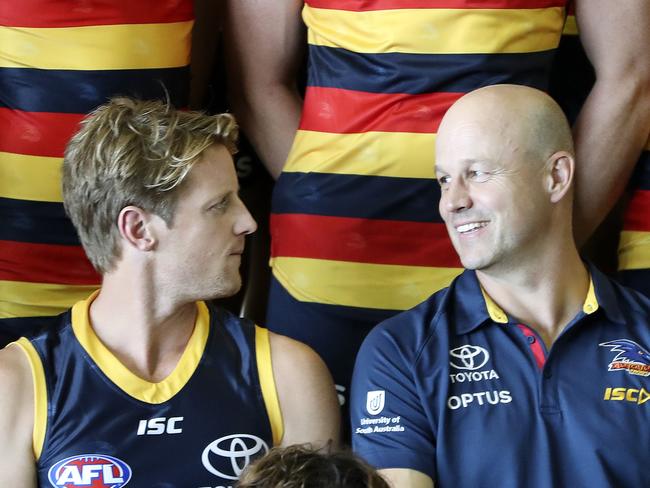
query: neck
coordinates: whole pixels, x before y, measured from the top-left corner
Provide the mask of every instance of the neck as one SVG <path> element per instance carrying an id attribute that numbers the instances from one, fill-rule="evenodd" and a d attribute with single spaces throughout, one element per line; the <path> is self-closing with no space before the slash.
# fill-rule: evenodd
<path id="1" fill-rule="evenodd" d="M 124 271 L 116 270 L 104 276 L 101 291 L 89 308 L 91 325 L 95 333 L 102 342 L 121 362 L 135 374 L 148 381 L 157 382 L 168 376 L 173 370 L 185 349 L 194 328 L 197 313 L 196 304 L 192 302 L 179 304 L 161 294 L 147 273 L 129 273 L 125 276 Z"/>
<path id="2" fill-rule="evenodd" d="M 563 250 L 558 248 L 555 253 L 537 257 L 524 267 L 520 266 L 509 271 L 490 272 L 490 270 L 477 271 L 478 280 L 488 294 L 509 316 L 516 317 L 520 322 L 534 328 L 549 348 L 562 331 L 581 309 L 589 289 L 589 275 L 574 246 L 568 246 Z"/>

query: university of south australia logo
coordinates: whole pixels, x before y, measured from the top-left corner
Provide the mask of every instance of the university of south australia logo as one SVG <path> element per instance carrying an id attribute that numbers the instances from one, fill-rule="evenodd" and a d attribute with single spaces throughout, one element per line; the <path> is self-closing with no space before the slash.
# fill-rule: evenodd
<path id="1" fill-rule="evenodd" d="M 625 371 L 630 374 L 645 377 L 650 376 L 650 353 L 645 349 L 634 341 L 627 339 L 619 339 L 617 340 L 600 343 L 599 346 L 608 348 L 613 352 L 618 353 L 612 360 L 608 366 L 608 371 Z"/>
<path id="2" fill-rule="evenodd" d="M 125 486 L 131 478 L 132 471 L 128 464 L 121 460 L 111 456 L 98 454 L 84 454 L 63 459 L 51 467 L 48 473 L 48 478 L 53 488 L 68 488 L 81 487 L 104 488 L 120 488 Z"/>
<path id="3" fill-rule="evenodd" d="M 383 409 L 385 404 L 385 390 L 378 390 L 376 391 L 368 391 L 367 394 L 366 411 L 371 415 L 376 415 L 380 413 Z"/>

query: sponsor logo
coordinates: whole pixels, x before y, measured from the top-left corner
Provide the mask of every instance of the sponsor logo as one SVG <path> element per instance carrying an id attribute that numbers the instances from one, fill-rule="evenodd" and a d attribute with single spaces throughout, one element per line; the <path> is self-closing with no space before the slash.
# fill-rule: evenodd
<path id="1" fill-rule="evenodd" d="M 488 405 L 506 404 L 512 402 L 512 396 L 510 391 L 487 391 L 471 393 L 465 393 L 449 397 L 447 401 L 447 405 L 449 409 L 454 410 L 461 408 L 466 408 L 472 405 L 477 405 L 481 406 Z"/>
<path id="2" fill-rule="evenodd" d="M 474 382 L 486 380 L 499 379 L 499 375 L 493 370 L 485 370 L 483 371 L 462 372 L 454 374 L 450 374 L 450 378 L 452 383 Z"/>
<path id="3" fill-rule="evenodd" d="M 619 339 L 617 340 L 600 343 L 599 346 L 608 348 L 613 352 L 618 353 L 609 364 L 608 371 L 626 371 L 630 374 L 645 377 L 650 376 L 650 352 L 635 342 L 628 339 Z"/>
<path id="4" fill-rule="evenodd" d="M 605 389 L 604 400 L 609 401 L 625 401 L 634 403 L 640 405 L 645 403 L 650 400 L 650 392 L 649 392 L 643 388 L 639 389 L 629 388 L 613 388 L 609 387 Z"/>
<path id="5" fill-rule="evenodd" d="M 260 438 L 256 436 L 248 434 L 232 434 L 218 439 L 209 444 L 204 450 L 202 454 L 202 463 L 206 470 L 215 475 L 228 480 L 237 480 L 244 469 L 250 462 L 253 457 L 259 454 L 265 454 L 269 449 L 266 443 Z M 225 459 L 229 461 L 230 465 L 227 469 L 221 467 L 217 469 L 214 464 L 215 459 Z"/>
<path id="6" fill-rule="evenodd" d="M 112 456 L 97 454 L 84 454 L 63 459 L 52 466 L 48 472 L 48 478 L 52 486 L 56 488 L 69 488 L 83 486 L 97 488 L 121 488 L 129 482 L 132 472 L 130 467 L 123 461 Z"/>
<path id="7" fill-rule="evenodd" d="M 383 409 L 385 405 L 385 390 L 378 390 L 376 391 L 368 391 L 367 394 L 366 409 L 370 415 L 376 415 L 380 413 Z"/>
<path id="8" fill-rule="evenodd" d="M 137 436 L 146 435 L 177 434 L 182 433 L 182 428 L 177 426 L 184 420 L 184 417 L 172 417 L 168 418 L 160 417 L 159 418 L 145 419 L 139 421 L 137 432 Z"/>
<path id="9" fill-rule="evenodd" d="M 488 361 L 490 356 L 487 350 L 479 346 L 468 345 L 464 345 L 449 351 L 450 357 L 450 365 L 454 368 L 461 370 L 477 370 L 483 367 Z"/>
<path id="10" fill-rule="evenodd" d="M 401 416 L 390 417 L 380 416 L 382 417 L 368 418 L 360 418 L 360 424 L 366 427 L 358 427 L 354 430 L 356 434 L 390 433 L 397 432 L 404 432 L 405 428 L 401 424 Z"/>

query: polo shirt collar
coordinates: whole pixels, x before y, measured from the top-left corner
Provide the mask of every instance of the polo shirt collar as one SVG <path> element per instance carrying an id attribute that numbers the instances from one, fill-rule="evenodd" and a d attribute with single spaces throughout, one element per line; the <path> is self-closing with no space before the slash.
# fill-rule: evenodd
<path id="1" fill-rule="evenodd" d="M 495 323 L 505 324 L 509 322 L 509 318 L 505 311 L 500 308 L 482 288 L 474 271 L 466 270 L 459 276 L 454 285 L 456 331 L 460 334 L 469 333 L 489 320 Z M 586 263 L 590 277 L 590 286 L 581 311 L 586 315 L 591 315 L 601 308 L 609 319 L 615 322 L 624 323 L 623 315 L 618 305 L 612 284 L 606 276 L 590 263 Z"/>

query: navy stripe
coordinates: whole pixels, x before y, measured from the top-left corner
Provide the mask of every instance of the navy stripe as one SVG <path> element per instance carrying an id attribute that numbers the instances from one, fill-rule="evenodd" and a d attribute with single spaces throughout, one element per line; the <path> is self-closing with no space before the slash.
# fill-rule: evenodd
<path id="1" fill-rule="evenodd" d="M 639 160 L 636 165 L 635 170 L 630 180 L 630 187 L 634 189 L 650 191 L 650 150 L 646 150 L 641 153 Z"/>
<path id="2" fill-rule="evenodd" d="M 283 173 L 276 183 L 273 196 L 272 207 L 274 213 L 298 213 L 342 217 L 396 220 L 418 222 L 442 222 L 438 209 L 440 190 L 436 180 L 430 179 L 346 175 L 319 173 L 290 173 Z"/>
<path id="3" fill-rule="evenodd" d="M 62 203 L 30 201 L 4 198 L 0 198 L 0 240 L 46 244 L 81 245 L 71 221 L 67 218 Z"/>
<path id="4" fill-rule="evenodd" d="M 172 103 L 178 107 L 185 107 L 188 101 L 189 67 L 176 68 L 131 70 L 100 70 L 92 71 L 70 70 L 46 70 L 30 68 L 0 68 L 0 106 L 17 110 L 33 112 L 87 113 L 116 95 L 125 95 L 145 99 L 165 99 L 167 90 Z"/>
<path id="5" fill-rule="evenodd" d="M 464 93 L 488 85 L 503 83 L 527 85 L 543 90 L 547 89 L 552 61 L 556 50 L 530 53 L 484 54 L 416 54 L 394 53 L 365 54 L 352 52 L 344 49 L 310 45 L 309 50 L 309 67 L 308 84 L 312 86 L 327 87 L 378 93 L 398 93 L 415 94 L 441 92 L 451 92 Z"/>

